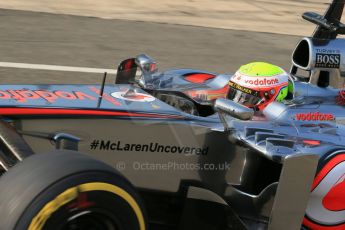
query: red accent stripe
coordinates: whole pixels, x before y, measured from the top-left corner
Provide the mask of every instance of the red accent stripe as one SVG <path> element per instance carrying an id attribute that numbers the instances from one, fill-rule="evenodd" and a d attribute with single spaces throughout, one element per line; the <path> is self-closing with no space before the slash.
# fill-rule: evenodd
<path id="1" fill-rule="evenodd" d="M 316 140 L 303 140 L 303 143 L 309 145 L 319 145 L 322 143 L 320 141 Z"/>
<path id="2" fill-rule="evenodd" d="M 340 153 L 340 154 L 336 156 L 327 163 L 316 176 L 312 185 L 312 191 L 323 179 L 335 166 L 344 161 L 345 161 L 345 155 L 344 153 Z"/>
<path id="3" fill-rule="evenodd" d="M 180 116 L 170 115 L 148 114 L 135 113 L 131 112 L 117 111 L 92 110 L 74 109 L 70 109 L 48 108 L 0 108 L 0 115 L 87 115 L 110 116 L 118 116 L 139 117 L 162 118 L 171 118 L 176 119 L 183 118 Z"/>
<path id="4" fill-rule="evenodd" d="M 200 84 L 205 82 L 206 81 L 215 77 L 215 75 L 200 73 L 196 74 L 192 74 L 185 77 L 185 81 L 186 80 L 193 83 Z"/>

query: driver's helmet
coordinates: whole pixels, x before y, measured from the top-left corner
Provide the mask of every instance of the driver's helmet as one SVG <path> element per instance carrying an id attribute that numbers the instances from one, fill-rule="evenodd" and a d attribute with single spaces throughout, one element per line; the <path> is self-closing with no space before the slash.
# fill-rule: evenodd
<path id="1" fill-rule="evenodd" d="M 232 77 L 229 82 L 229 90 L 227 96 L 227 98 L 233 101 L 256 110 L 262 110 L 270 103 L 275 100 L 280 102 L 287 97 L 289 90 L 294 90 L 289 85 L 289 75 L 280 67 L 264 62 L 254 62 L 241 66 L 240 68 Z"/>

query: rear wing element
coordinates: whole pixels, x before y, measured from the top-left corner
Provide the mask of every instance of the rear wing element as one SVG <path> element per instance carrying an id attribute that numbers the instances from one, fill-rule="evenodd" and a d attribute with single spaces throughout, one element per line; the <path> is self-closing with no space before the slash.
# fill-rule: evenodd
<path id="1" fill-rule="evenodd" d="M 331 81 L 339 81 L 341 77 L 345 77 L 345 39 L 336 37 L 340 34 L 345 35 L 345 24 L 341 23 L 341 20 L 345 4 L 345 0 L 333 0 L 326 12 L 323 16 L 313 12 L 305 12 L 302 17 L 306 20 L 313 23 L 317 26 L 312 36 L 304 38 L 299 42 L 292 55 L 292 66 L 290 72 L 297 80 L 308 82 L 314 85 L 324 88 L 329 86 Z"/>
<path id="2" fill-rule="evenodd" d="M 308 12 L 304 13 L 302 17 L 306 20 L 311 22 L 317 25 L 317 27 L 314 32 L 312 37 L 314 38 L 321 39 L 334 39 L 336 38 L 338 34 L 345 34 L 345 25 L 340 22 L 344 8 L 345 0 L 333 0 L 325 14 L 322 16 L 316 13 L 312 12 Z"/>

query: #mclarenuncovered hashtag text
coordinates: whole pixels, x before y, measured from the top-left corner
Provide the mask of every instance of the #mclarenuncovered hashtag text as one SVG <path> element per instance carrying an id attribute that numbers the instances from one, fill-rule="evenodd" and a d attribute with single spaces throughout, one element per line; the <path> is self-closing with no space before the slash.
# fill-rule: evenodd
<path id="1" fill-rule="evenodd" d="M 152 142 L 147 144 L 134 144 L 124 143 L 120 141 L 100 140 L 94 139 L 90 144 L 90 150 L 107 150 L 133 152 L 150 152 L 173 153 L 181 154 L 202 155 L 208 155 L 209 147 L 200 148 L 200 147 L 179 146 L 171 145 L 164 145 L 157 143 Z"/>

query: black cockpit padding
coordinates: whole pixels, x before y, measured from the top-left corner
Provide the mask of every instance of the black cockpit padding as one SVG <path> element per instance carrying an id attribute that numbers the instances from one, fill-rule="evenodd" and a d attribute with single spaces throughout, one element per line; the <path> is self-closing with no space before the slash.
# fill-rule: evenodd
<path id="1" fill-rule="evenodd" d="M 317 85 L 320 87 L 325 88 L 329 86 L 330 82 L 330 75 L 328 71 L 320 71 L 319 77 Z"/>
<path id="2" fill-rule="evenodd" d="M 15 158 L 20 161 L 29 156 L 34 154 L 34 152 L 31 148 L 20 135 L 12 126 L 7 123 L 3 121 L 0 121 L 0 150 L 4 152 L 7 155 L 14 155 Z"/>
<path id="3" fill-rule="evenodd" d="M 307 68 L 310 60 L 309 61 L 310 56 L 309 45 L 307 41 L 306 40 L 302 40 L 298 45 L 295 50 L 292 56 L 293 61 L 298 65 L 304 68 Z"/>

